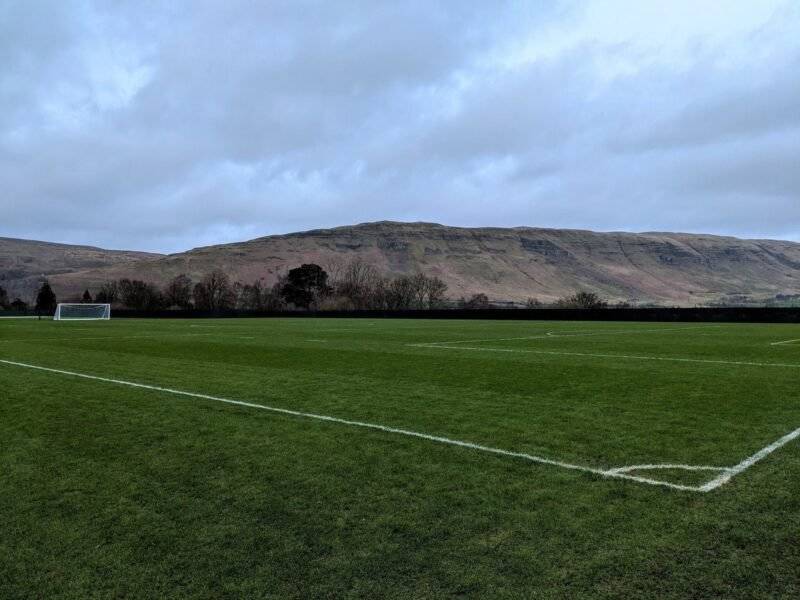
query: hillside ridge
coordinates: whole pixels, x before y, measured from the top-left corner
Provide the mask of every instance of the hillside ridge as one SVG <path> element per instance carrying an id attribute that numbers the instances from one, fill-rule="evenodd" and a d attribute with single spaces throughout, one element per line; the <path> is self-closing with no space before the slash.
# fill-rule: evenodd
<path id="1" fill-rule="evenodd" d="M 419 271 L 442 278 L 448 285 L 450 298 L 484 292 L 492 299 L 522 301 L 530 297 L 548 301 L 579 290 L 593 291 L 610 300 L 686 305 L 720 301 L 739 295 L 759 299 L 800 293 L 800 243 L 780 240 L 748 239 L 708 234 L 663 232 L 595 232 L 587 230 L 530 227 L 455 227 L 436 223 L 380 221 L 259 237 L 245 241 L 199 247 L 173 254 L 133 252 L 0 237 L 0 283 L 12 295 L 30 294 L 42 276 L 48 277 L 62 297 L 98 288 L 104 281 L 129 276 L 162 284 L 181 272 L 197 279 L 214 268 L 224 268 L 233 279 L 248 283 L 258 279 L 270 286 L 285 271 L 304 262 L 315 262 L 331 270 L 358 257 L 388 276 Z"/>

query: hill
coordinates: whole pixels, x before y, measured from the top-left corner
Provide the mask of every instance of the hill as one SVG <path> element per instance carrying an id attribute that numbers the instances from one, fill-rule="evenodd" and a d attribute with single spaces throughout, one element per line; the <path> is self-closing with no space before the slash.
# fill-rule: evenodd
<path id="1" fill-rule="evenodd" d="M 34 294 L 43 276 L 55 281 L 65 275 L 80 273 L 93 270 L 100 270 L 117 267 L 123 270 L 132 264 L 160 255 L 142 252 L 106 250 L 94 247 L 63 244 L 0 237 L 0 285 L 6 289 L 11 297 L 21 297 L 29 300 Z M 71 286 L 80 286 L 81 276 L 69 279 Z M 70 286 L 69 293 L 77 293 L 76 288 Z"/>
<path id="2" fill-rule="evenodd" d="M 234 279 L 249 283 L 259 278 L 269 285 L 288 269 L 305 262 L 317 262 L 330 270 L 358 256 L 388 275 L 420 271 L 441 277 L 449 285 L 448 295 L 455 298 L 483 291 L 493 299 L 522 301 L 531 297 L 549 301 L 580 289 L 597 292 L 606 299 L 691 305 L 742 295 L 757 298 L 800 293 L 800 244 L 786 241 L 750 240 L 719 236 L 675 233 L 601 233 L 588 231 L 533 228 L 464 228 L 425 223 L 380 222 L 259 238 L 245 242 L 205 247 L 170 255 L 106 251 L 93 248 L 49 244 L 0 238 L 0 274 L 9 290 L 30 289 L 31 276 L 47 275 L 61 297 L 97 287 L 105 280 L 131 276 L 162 284 L 177 274 L 186 273 L 196 279 L 214 268 L 223 268 Z"/>

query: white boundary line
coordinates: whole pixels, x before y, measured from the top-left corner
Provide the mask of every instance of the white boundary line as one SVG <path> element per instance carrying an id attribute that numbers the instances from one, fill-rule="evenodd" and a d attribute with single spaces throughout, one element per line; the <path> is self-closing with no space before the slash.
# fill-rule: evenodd
<path id="1" fill-rule="evenodd" d="M 631 465 L 617 468 L 609 469 L 610 472 L 617 473 L 628 473 L 637 471 L 652 470 L 674 470 L 697 471 L 722 471 L 726 472 L 732 469 L 728 467 L 702 466 L 696 465 L 674 464 L 644 464 L 640 465 Z"/>
<path id="2" fill-rule="evenodd" d="M 621 479 L 678 490 L 697 492 L 709 492 L 722 486 L 735 476 L 743 472 L 772 453 L 800 436 L 800 428 L 786 435 L 733 467 L 715 467 L 667 464 L 661 465 L 636 465 L 608 469 L 604 469 L 564 462 L 524 453 L 505 450 L 445 437 L 377 424 L 281 408 L 140 383 L 97 376 L 14 361 L 0 359 L 0 364 L 24 368 L 164 393 L 207 400 L 268 411 L 281 414 L 391 433 L 470 449 L 502 456 L 517 458 L 536 463 L 612 478 Z M 700 486 L 684 485 L 628 474 L 632 471 L 649 469 L 681 469 L 693 471 L 709 470 L 724 471 L 721 475 Z"/>
<path id="3" fill-rule="evenodd" d="M 775 346 L 791 344 L 798 342 L 800 342 L 800 339 L 794 339 L 792 340 L 788 340 L 777 342 L 772 343 L 769 345 L 774 346 Z"/>
<path id="4" fill-rule="evenodd" d="M 800 437 L 800 427 L 784 436 L 775 442 L 763 448 L 733 467 L 730 468 L 714 479 L 701 486 L 699 491 L 711 491 L 727 483 L 730 479 L 746 470 L 755 464 L 792 441 Z"/>
<path id="5" fill-rule="evenodd" d="M 174 389 L 128 381 L 120 380 L 19 362 L 0 359 L 0 364 L 20 367 L 81 378 L 159 392 L 214 401 L 299 417 L 376 430 L 423 439 L 440 443 L 463 447 L 499 455 L 519 458 L 533 462 L 609 477 L 628 480 L 687 491 L 702 491 L 696 486 L 686 486 L 597 468 L 558 461 L 528 454 L 504 450 L 464 441 L 382 425 L 287 409 Z"/>

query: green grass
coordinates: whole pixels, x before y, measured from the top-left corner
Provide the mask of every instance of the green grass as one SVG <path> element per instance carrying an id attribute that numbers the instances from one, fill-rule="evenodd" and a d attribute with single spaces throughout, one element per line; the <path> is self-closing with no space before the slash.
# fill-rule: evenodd
<path id="1" fill-rule="evenodd" d="M 800 443 L 796 439 L 712 492 L 685 491 L 600 476 L 395 434 L 0 364 L 0 597 L 274 597 L 675 597 L 776 598 L 800 595 Z M 771 346 L 773 342 L 800 338 L 799 325 L 677 324 L 307 319 L 69 322 L 0 320 L 0 359 L 406 429 L 600 469 L 647 463 L 731 466 L 800 426 L 800 343 Z M 640 474 L 678 485 L 698 486 L 717 474 L 666 470 Z"/>

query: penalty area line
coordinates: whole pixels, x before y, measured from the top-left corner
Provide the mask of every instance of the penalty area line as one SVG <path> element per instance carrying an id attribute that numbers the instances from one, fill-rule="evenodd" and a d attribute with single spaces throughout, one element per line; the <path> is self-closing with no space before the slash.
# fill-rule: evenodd
<path id="1" fill-rule="evenodd" d="M 712 487 L 708 487 L 713 481 L 701 486 L 682 485 L 621 472 L 617 469 L 603 469 L 569 463 L 529 454 L 496 448 L 474 443 L 395 427 L 288 409 L 175 389 L 47 367 L 9 360 L 0 359 L 0 364 L 62 375 L 169 394 L 200 399 L 267 411 L 290 416 L 321 421 L 421 439 L 437 443 L 460 447 L 496 455 L 520 459 L 535 463 L 601 476 L 607 478 L 619 479 L 677 490 L 696 492 L 708 492 L 725 483 L 727 479 Z M 746 470 L 746 465 L 737 472 Z"/>
<path id="2" fill-rule="evenodd" d="M 548 356 L 567 356 L 597 358 L 603 358 L 665 362 L 691 363 L 720 365 L 790 368 L 800 368 L 800 363 L 780 363 L 720 360 L 716 359 L 697 359 L 680 357 L 612 354 L 613 353 L 595 353 L 560 351 L 552 351 L 525 349 L 517 349 L 461 346 L 420 344 L 405 344 L 409 347 L 439 350 L 457 350 L 462 351 L 529 354 Z"/>
<path id="3" fill-rule="evenodd" d="M 410 344 L 416 347 L 445 347 L 457 344 L 510 341 L 521 341 L 541 339 L 580 337 L 592 337 L 597 336 L 654 333 L 669 333 L 693 331 L 703 329 L 717 329 L 723 327 L 720 325 L 650 329 L 638 329 L 575 331 L 571 330 L 551 331 L 544 331 L 535 335 L 505 338 L 490 338 L 459 340 Z"/>

